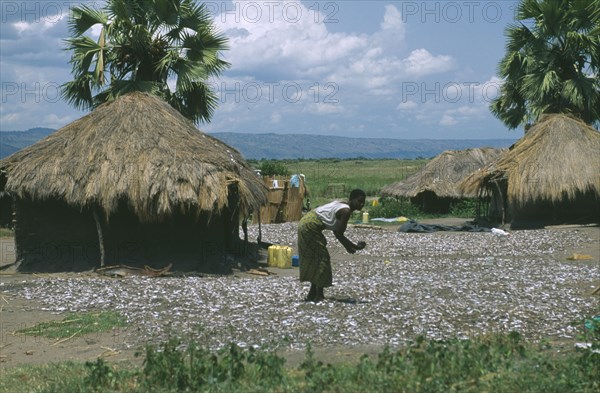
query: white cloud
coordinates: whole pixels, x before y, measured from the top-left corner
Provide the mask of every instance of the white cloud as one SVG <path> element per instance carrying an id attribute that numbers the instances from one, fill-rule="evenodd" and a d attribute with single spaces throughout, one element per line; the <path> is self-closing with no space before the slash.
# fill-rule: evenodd
<path id="1" fill-rule="evenodd" d="M 100 37 L 100 34 L 102 31 L 103 26 L 99 24 L 95 24 L 97 25 L 92 26 L 88 34 L 90 37 L 96 40 Z"/>
<path id="2" fill-rule="evenodd" d="M 440 121 L 439 124 L 443 126 L 452 126 L 457 124 L 458 122 L 455 118 L 449 115 L 444 115 Z"/>
<path id="3" fill-rule="evenodd" d="M 68 116 L 58 116 L 55 114 L 49 114 L 45 116 L 44 117 L 43 121 L 44 127 L 55 128 L 60 128 L 66 124 L 67 124 L 75 120 L 76 119 L 72 116 L 66 115 Z"/>
<path id="4" fill-rule="evenodd" d="M 237 1 L 234 5 L 235 12 L 223 12 L 214 18 L 216 26 L 229 37 L 230 50 L 224 54 L 232 64 L 232 71 L 252 71 L 265 67 L 269 70 L 281 67 L 280 73 L 291 77 L 306 76 L 308 70 L 318 66 L 324 71 L 323 64 L 328 66 L 367 46 L 367 37 L 342 33 L 332 33 L 327 30 L 326 24 L 322 23 L 323 15 L 315 16 L 315 12 L 297 1 L 277 2 L 278 8 L 270 2 L 259 3 L 254 1 L 251 9 L 248 3 Z M 259 13 L 254 12 L 259 7 Z"/>
<path id="5" fill-rule="evenodd" d="M 399 10 L 395 6 L 391 5 L 385 5 L 385 12 L 384 16 L 383 21 L 380 26 L 382 30 L 393 30 L 397 32 L 400 31 L 404 34 L 405 29 L 404 24 L 402 20 L 402 16 Z"/>
<path id="6" fill-rule="evenodd" d="M 462 106 L 457 109 L 456 110 L 456 114 L 457 113 L 464 116 L 468 116 L 477 115 L 481 113 L 481 109 L 471 106 Z"/>
<path id="7" fill-rule="evenodd" d="M 305 106 L 305 112 L 312 114 L 316 114 L 320 115 L 329 114 L 341 113 L 344 111 L 344 107 L 338 104 L 318 103 L 311 103 Z"/>
<path id="8" fill-rule="evenodd" d="M 478 104 L 467 105 L 463 105 L 456 108 L 446 109 L 443 114 L 439 124 L 445 126 L 452 126 L 460 123 L 464 124 L 483 119 L 488 112 L 487 107 L 478 103 Z"/>
<path id="9" fill-rule="evenodd" d="M 20 120 L 20 118 L 19 114 L 15 113 L 8 113 L 8 114 L 0 116 L 0 123 L 4 125 L 8 125 L 10 127 Z"/>
<path id="10" fill-rule="evenodd" d="M 404 68 L 406 73 L 413 76 L 421 76 L 448 71 L 454 67 L 454 61 L 452 57 L 444 55 L 435 56 L 425 49 L 420 48 L 412 51 L 408 58 L 403 60 Z"/>
<path id="11" fill-rule="evenodd" d="M 413 101 L 408 101 L 399 103 L 396 109 L 399 110 L 411 110 L 417 108 L 417 103 Z"/>
<path id="12" fill-rule="evenodd" d="M 276 112 L 274 112 L 271 116 L 271 123 L 272 123 L 276 124 L 281 122 L 282 117 L 280 113 Z"/>
<path id="13" fill-rule="evenodd" d="M 436 46 L 430 43 L 429 30 L 403 15 L 399 2 L 344 2 L 322 3 L 277 0 L 273 2 L 238 1 L 232 6 L 230 2 L 209 2 L 217 28 L 229 38 L 230 49 L 223 54 L 233 67 L 215 80 L 215 86 L 226 90 L 218 93 L 221 99 L 211 123 L 199 125 L 202 130 L 238 132 L 308 132 L 354 136 L 419 137 L 434 137 L 441 131 L 453 137 L 481 131 L 482 124 L 491 124 L 487 98 L 503 81 L 491 76 L 494 67 L 481 68 L 481 58 L 500 58 L 504 49 L 482 53 L 471 53 L 468 39 L 447 41 L 459 31 L 461 37 L 468 36 L 463 25 L 438 24 L 431 26 Z M 25 129 L 37 126 L 60 127 L 86 113 L 74 109 L 60 99 L 53 100 L 55 87 L 71 80 L 69 60 L 71 54 L 62 50 L 69 33 L 65 14 L 34 22 L 16 16 L 0 27 L 2 51 L 0 74 L 3 84 L 3 102 L 0 108 L 0 130 Z M 439 88 L 454 80 L 460 85 L 454 95 Z M 482 41 L 501 35 L 501 28 L 481 36 Z M 300 86 L 303 95 L 295 102 L 293 86 Z M 335 4 L 339 13 L 329 13 L 332 9 L 323 9 L 326 4 Z M 500 25 L 489 25 L 474 31 L 485 32 Z M 407 82 L 418 90 L 413 93 L 404 90 Z M 484 129 L 498 131 L 497 121 L 492 118 L 495 123 Z M 254 100 L 257 84 L 260 88 L 261 98 Z M 88 33 L 95 39 L 100 27 Z M 338 22 L 325 22 L 330 17 L 339 18 Z M 451 100 L 459 93 L 463 95 L 458 101 Z M 483 79 L 487 82 L 460 82 Z M 465 64 L 473 68 L 465 74 Z M 259 6 L 261 15 L 252 14 Z M 169 87 L 174 87 L 174 80 L 168 80 Z M 450 42 L 467 42 L 457 46 Z"/>
<path id="14" fill-rule="evenodd" d="M 236 10 L 240 16 L 223 13 L 214 17 L 219 29 L 229 36 L 230 50 L 224 54 L 232 64 L 232 72 L 240 74 L 256 72 L 265 74 L 263 80 L 268 77 L 278 79 L 303 77 L 315 80 L 327 80 L 368 89 L 377 89 L 395 82 L 406 76 L 416 77 L 446 71 L 455 66 L 452 56 L 442 55 L 436 56 L 424 49 L 413 50 L 406 59 L 402 59 L 398 50 L 404 46 L 405 28 L 400 11 L 393 5 L 387 5 L 380 25 L 380 29 L 372 34 L 341 33 L 329 31 L 325 23 L 315 23 L 315 20 L 322 21 L 324 16 L 315 17 L 315 12 L 299 2 L 284 2 L 280 4 L 295 4 L 291 8 L 301 10 L 297 14 L 302 16 L 299 20 L 292 22 L 281 13 L 269 11 L 267 3 L 262 4 L 262 17 L 257 21 L 254 12 L 252 18 L 245 18 L 244 4 L 236 2 Z"/>
<path id="15" fill-rule="evenodd" d="M 66 17 L 66 14 L 64 14 L 51 19 L 42 19 L 32 22 L 28 22 L 23 20 L 12 23 L 14 28 L 20 36 L 38 36 L 40 32 L 43 33 L 47 33 L 51 31 L 51 30 L 60 29 L 62 22 Z"/>

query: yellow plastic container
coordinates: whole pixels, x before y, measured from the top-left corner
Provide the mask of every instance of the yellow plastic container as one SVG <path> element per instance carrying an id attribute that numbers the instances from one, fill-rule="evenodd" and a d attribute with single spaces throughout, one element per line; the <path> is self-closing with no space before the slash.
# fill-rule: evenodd
<path id="1" fill-rule="evenodd" d="M 282 247 L 282 249 L 279 262 L 280 262 L 279 268 L 292 268 L 292 248 L 290 247 Z"/>
<path id="2" fill-rule="evenodd" d="M 268 256 L 267 263 L 269 267 L 275 267 L 275 250 L 277 246 L 273 245 L 268 247 Z"/>
<path id="3" fill-rule="evenodd" d="M 292 248 L 287 246 L 273 245 L 268 248 L 268 266 L 272 267 L 285 268 L 292 268 Z"/>
<path id="4" fill-rule="evenodd" d="M 367 224 L 369 223 L 369 213 L 367 212 L 363 212 L 362 215 L 362 223 Z"/>

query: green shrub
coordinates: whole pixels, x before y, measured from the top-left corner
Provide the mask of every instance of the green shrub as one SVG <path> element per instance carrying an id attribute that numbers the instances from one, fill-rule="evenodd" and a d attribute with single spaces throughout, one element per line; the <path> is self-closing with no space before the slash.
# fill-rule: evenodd
<path id="1" fill-rule="evenodd" d="M 477 199 L 465 199 L 451 204 L 450 209 L 450 215 L 457 217 L 469 217 L 476 218 Z"/>
<path id="2" fill-rule="evenodd" d="M 268 160 L 261 160 L 259 165 L 257 169 L 261 171 L 261 176 L 289 176 L 290 174 L 289 170 L 288 170 L 286 165 L 282 161 Z"/>
<path id="3" fill-rule="evenodd" d="M 85 384 L 93 390 L 93 391 L 102 392 L 109 390 L 114 390 L 118 387 L 119 381 L 119 373 L 110 366 L 102 359 L 98 358 L 95 362 L 86 362 L 85 365 L 88 370 L 88 374 L 84 380 Z"/>
<path id="4" fill-rule="evenodd" d="M 600 346 L 596 329 L 598 321 L 592 318 L 575 322 L 578 326 L 585 323 L 584 339 L 592 344 L 592 349 L 570 350 L 553 350 L 549 343 L 528 343 L 516 332 L 505 334 L 485 334 L 469 339 L 432 340 L 421 337 L 394 351 L 387 347 L 376 357 L 363 355 L 357 365 L 350 362 L 326 364 L 315 358 L 312 348 L 308 346 L 304 362 L 296 369 L 284 368 L 285 360 L 272 352 L 241 348 L 234 344 L 215 352 L 199 347 L 195 342 L 183 343 L 177 339 L 172 339 L 158 347 L 148 346 L 143 369 L 124 367 L 120 364 L 111 364 L 101 359 L 83 365 L 69 362 L 39 366 L 20 366 L 7 368 L 0 379 L 0 391 L 15 392 L 79 393 L 84 392 L 158 392 L 234 392 L 238 393 L 271 392 L 305 393 L 337 392 L 352 393 L 375 392 L 492 392 L 496 393 L 531 392 L 600 392 L 600 353 L 595 352 Z"/>
<path id="5" fill-rule="evenodd" d="M 243 349 L 233 343 L 215 353 L 199 347 L 194 341 L 184 346 L 179 339 L 171 339 L 158 350 L 151 346 L 147 346 L 142 379 L 142 386 L 150 390 L 176 388 L 177 391 L 212 391 L 209 387 L 237 387 L 235 391 L 240 391 L 239 385 L 246 385 L 248 380 L 256 384 L 268 386 L 275 386 L 282 382 L 285 376 L 284 359 L 271 352 L 257 351 L 253 348 Z"/>
<path id="6" fill-rule="evenodd" d="M 420 209 L 416 206 L 410 203 L 410 201 L 406 199 L 386 198 L 382 198 L 377 206 L 366 207 L 365 210 L 369 211 L 369 217 L 374 218 L 378 217 L 385 218 L 391 218 L 403 216 L 410 218 L 423 215 Z"/>

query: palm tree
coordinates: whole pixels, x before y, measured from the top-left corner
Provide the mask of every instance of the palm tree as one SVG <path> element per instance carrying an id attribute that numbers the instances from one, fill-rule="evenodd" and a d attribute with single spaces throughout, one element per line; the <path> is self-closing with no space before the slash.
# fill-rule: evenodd
<path id="1" fill-rule="evenodd" d="M 122 94 L 133 91 L 146 91 L 162 97 L 185 116 L 196 123 L 209 121 L 217 105 L 217 95 L 210 89 L 209 79 L 217 76 L 230 65 L 219 57 L 220 52 L 226 49 L 227 39 L 215 31 L 207 9 L 193 0 L 108 0 L 106 6 L 100 10 L 83 5 L 72 8 L 69 23 L 71 38 L 66 40 L 67 50 L 72 51 L 71 63 L 74 80 L 63 84 L 63 98 L 79 109 L 91 109 Z M 99 28 L 99 38 L 95 40 L 85 35 L 94 28 Z M 168 82 L 176 86 L 172 91 L 169 87 Z"/>
<path id="2" fill-rule="evenodd" d="M 521 125 L 527 126 L 533 123 L 544 113 L 568 113 L 578 117 L 590 124 L 598 123 L 600 119 L 600 11 L 600 0 L 587 1 L 575 0 L 522 0 L 517 9 L 517 17 L 519 24 L 509 26 L 506 31 L 507 41 L 507 51 L 498 68 L 498 74 L 504 81 L 500 94 L 490 105 L 491 112 L 513 130 Z"/>

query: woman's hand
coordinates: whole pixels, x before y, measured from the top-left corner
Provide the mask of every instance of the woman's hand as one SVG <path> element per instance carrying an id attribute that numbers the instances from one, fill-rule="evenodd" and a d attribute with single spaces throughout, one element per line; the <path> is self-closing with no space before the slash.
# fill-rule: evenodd
<path id="1" fill-rule="evenodd" d="M 356 244 L 350 243 L 345 247 L 348 253 L 353 254 L 358 250 L 361 250 L 365 248 L 366 246 L 366 242 L 362 241 L 360 241 Z"/>

